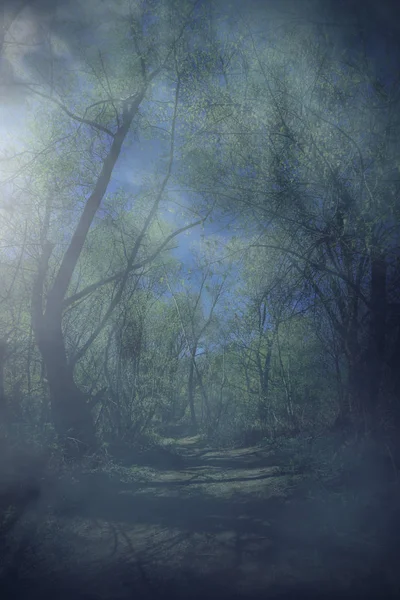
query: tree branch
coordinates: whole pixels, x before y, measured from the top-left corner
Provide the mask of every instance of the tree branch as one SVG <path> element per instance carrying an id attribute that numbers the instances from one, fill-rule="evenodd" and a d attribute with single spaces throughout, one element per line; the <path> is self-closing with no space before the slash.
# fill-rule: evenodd
<path id="1" fill-rule="evenodd" d="M 88 119 L 79 116 L 74 113 L 60 101 L 53 97 L 49 95 L 34 89 L 29 85 L 25 86 L 34 94 L 44 98 L 49 101 L 56 105 L 66 114 L 71 118 L 76 121 L 80 123 L 85 124 L 106 134 L 113 138 L 116 135 L 111 130 L 95 121 Z"/>
<path id="2" fill-rule="evenodd" d="M 46 312 L 61 313 L 62 309 L 62 303 L 69 285 L 71 278 L 81 253 L 89 230 L 95 215 L 100 205 L 109 184 L 113 170 L 119 156 L 135 112 L 137 111 L 145 93 L 145 88 L 139 93 L 131 111 L 130 118 L 124 122 L 118 130 L 115 135 L 109 152 L 103 163 L 101 171 L 97 180 L 93 191 L 87 201 L 81 216 L 68 247 L 65 253 L 51 289 L 48 294 Z"/>
<path id="3" fill-rule="evenodd" d="M 297 252 L 288 248 L 282 246 L 271 244 L 252 244 L 251 247 L 261 247 L 273 249 L 280 251 L 297 258 L 303 260 L 310 266 L 314 268 L 319 271 L 325 272 L 340 278 L 352 289 L 353 289 L 366 306 L 370 309 L 370 303 L 361 291 L 358 286 L 351 281 L 347 276 L 342 273 L 331 268 L 323 264 L 317 263 Z"/>

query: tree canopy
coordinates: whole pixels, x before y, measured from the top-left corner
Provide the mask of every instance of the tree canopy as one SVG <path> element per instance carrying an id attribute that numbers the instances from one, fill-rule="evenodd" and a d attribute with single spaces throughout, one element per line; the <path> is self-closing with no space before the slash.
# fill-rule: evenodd
<path id="1" fill-rule="evenodd" d="M 5 5 L 1 43 L 1 86 L 4 111 L 14 121 L 2 127 L 1 160 L 1 206 L 0 400 L 5 419 L 27 419 L 40 428 L 49 427 L 75 451 L 94 447 L 104 434 L 133 437 L 147 428 L 184 426 L 228 441 L 255 428 L 270 436 L 288 429 L 295 431 L 348 422 L 365 433 L 399 422 L 400 299 L 399 294 L 399 75 L 395 31 L 372 29 L 357 5 L 324 13 L 313 1 L 298 11 L 295 4 L 271 2 L 267 12 L 253 1 L 245 11 L 241 3 L 175 1 L 92 1 L 84 4 L 29 2 L 17 8 Z"/>

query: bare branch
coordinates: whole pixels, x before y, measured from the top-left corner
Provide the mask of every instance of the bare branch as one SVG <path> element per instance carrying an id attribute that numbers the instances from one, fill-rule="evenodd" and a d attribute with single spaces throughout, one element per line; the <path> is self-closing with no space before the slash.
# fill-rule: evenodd
<path id="1" fill-rule="evenodd" d="M 76 121 L 80 123 L 85 124 L 114 138 L 116 134 L 106 127 L 92 120 L 84 118 L 79 116 L 74 113 L 60 101 L 53 97 L 38 90 L 33 89 L 30 85 L 26 85 L 26 88 L 34 94 L 44 98 L 45 99 L 56 105 L 66 114 L 71 118 Z"/>
<path id="2" fill-rule="evenodd" d="M 64 300 L 63 305 L 64 310 L 89 295 L 95 292 L 97 289 L 122 278 L 126 272 L 126 268 L 113 275 L 100 280 L 86 287 L 82 290 Z M 157 257 L 173 238 L 181 233 L 204 222 L 204 218 L 175 231 L 167 237 L 157 249 L 151 255 L 140 262 L 130 266 L 129 273 L 145 266 L 151 262 Z"/>
<path id="3" fill-rule="evenodd" d="M 296 251 L 279 245 L 258 243 L 256 244 L 251 244 L 251 247 L 261 247 L 273 249 L 283 252 L 289 255 L 305 261 L 310 266 L 316 269 L 316 270 L 328 273 L 343 280 L 349 287 L 355 291 L 358 296 L 369 309 L 370 303 L 361 291 L 359 287 L 355 284 L 345 275 L 339 271 L 332 269 L 325 264 L 317 263 Z"/>

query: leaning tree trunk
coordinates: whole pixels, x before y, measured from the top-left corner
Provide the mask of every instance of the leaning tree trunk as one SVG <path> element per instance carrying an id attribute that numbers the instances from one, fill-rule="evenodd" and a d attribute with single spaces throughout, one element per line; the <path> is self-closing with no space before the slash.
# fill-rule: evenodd
<path id="1" fill-rule="evenodd" d="M 68 361 L 62 329 L 62 302 L 47 302 L 46 310 L 43 312 L 43 288 L 49 260 L 53 247 L 50 243 L 45 243 L 32 292 L 32 325 L 36 342 L 44 362 L 49 388 L 52 420 L 55 430 L 67 452 L 71 456 L 79 456 L 96 446 L 95 430 L 90 410 L 83 393 L 76 386 L 73 376 L 73 370 Z"/>
<path id="2" fill-rule="evenodd" d="M 62 330 L 62 316 L 65 297 L 88 234 L 94 218 L 105 194 L 114 168 L 132 121 L 145 94 L 146 86 L 133 99 L 125 104 L 122 122 L 113 136 L 113 140 L 92 192 L 86 202 L 67 249 L 64 254 L 50 290 L 45 295 L 44 288 L 50 258 L 54 245 L 44 240 L 47 234 L 49 215 L 48 210 L 43 235 L 43 249 L 32 291 L 32 324 L 37 344 L 45 364 L 49 386 L 53 423 L 56 431 L 73 451 L 77 450 L 80 455 L 83 450 L 94 446 L 95 440 L 94 427 L 89 408 L 84 395 L 75 384 L 72 369 L 68 362 Z M 137 253 L 138 240 L 133 250 Z"/>
<path id="3" fill-rule="evenodd" d="M 60 321 L 52 321 L 47 317 L 43 317 L 43 321 L 36 335 L 37 344 L 45 364 L 50 396 L 52 421 L 56 432 L 68 450 L 68 455 L 79 456 L 90 450 L 95 448 L 96 442 L 95 429 L 89 405 L 85 396 L 75 383 L 73 376 L 73 370 L 68 361 Z"/>

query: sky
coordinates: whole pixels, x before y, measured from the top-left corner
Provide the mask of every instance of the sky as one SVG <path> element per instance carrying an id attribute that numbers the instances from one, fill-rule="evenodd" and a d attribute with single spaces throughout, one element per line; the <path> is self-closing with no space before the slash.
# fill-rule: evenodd
<path id="1" fill-rule="evenodd" d="M 30 119 L 35 112 L 35 105 L 31 98 L 28 103 L 18 87 L 9 85 L 10 80 L 16 80 L 20 77 L 29 80 L 30 75 L 27 67 L 32 61 L 32 57 L 39 55 L 49 32 L 52 8 L 51 3 L 35 0 L 26 3 L 10 2 L 4 20 L 7 26 L 15 16 L 8 39 L 15 43 L 8 43 L 1 56 L 0 69 L 1 80 L 0 95 L 0 154 L 11 154 L 10 145 L 16 152 L 25 150 L 26 134 Z M 142 138 L 139 142 L 133 143 L 130 151 L 123 152 L 115 168 L 108 190 L 110 195 L 121 186 L 134 195 L 140 191 L 146 178 L 153 178 L 160 155 L 165 151 L 157 140 L 146 140 Z M 173 250 L 173 254 L 188 268 L 193 267 L 193 257 L 190 251 L 190 246 L 200 244 L 204 235 L 225 238 L 231 236 L 227 226 L 233 219 L 227 219 L 222 221 L 205 223 L 204 227 L 199 226 L 180 236 L 178 247 Z M 72 68 L 75 60 L 71 43 L 64 29 L 59 35 L 60 52 L 64 53 L 67 67 Z M 175 185 L 174 191 L 168 191 L 171 199 L 184 207 L 189 207 L 192 199 L 187 193 L 178 191 Z M 172 225 L 177 221 L 179 212 L 174 216 L 170 209 L 174 207 L 174 202 L 162 210 L 162 217 Z M 7 162 L 0 164 L 1 180 L 8 178 Z M 167 99 L 160 83 L 157 96 L 159 100 Z M 177 222 L 180 227 L 188 220 Z M 79 3 L 72 2 L 73 6 L 81 7 Z M 82 14 L 82 20 L 87 19 L 87 14 Z M 3 194 L 7 193 L 3 185 Z"/>
<path id="2" fill-rule="evenodd" d="M 400 51 L 400 20 L 397 14 L 397 2 L 390 0 L 320 0 L 250 0 L 245 2 L 248 9 L 246 18 L 257 24 L 261 33 L 274 23 L 278 26 L 289 21 L 322 23 L 329 31 L 333 31 L 338 52 L 344 50 L 357 51 L 351 31 L 355 19 L 365 33 L 365 43 L 371 55 L 375 57 L 377 69 L 384 80 L 391 76 Z M 9 150 L 10 143 L 16 150 L 23 149 L 28 117 L 27 102 L 19 85 L 9 86 L 10 77 L 16 80 L 27 73 L 26 67 L 39 57 L 51 29 L 54 0 L 3 0 L 3 23 L 9 24 L 13 18 L 11 42 L 19 43 L 8 43 L 6 52 L 2 52 L 0 63 L 0 155 Z M 132 151 L 123 153 L 117 165 L 109 189 L 110 193 L 121 185 L 134 194 L 138 192 L 147 176 L 153 176 L 154 164 L 158 162 L 162 149 L 159 141 L 142 141 L 132 146 Z M 204 230 L 199 226 L 186 235 L 180 235 L 178 247 L 173 254 L 189 268 L 193 265 L 193 257 L 190 251 L 191 245 L 200 243 L 204 235 L 208 238 L 215 236 L 224 244 L 236 232 L 228 228 L 229 219 L 220 215 L 215 221 L 206 223 Z M 57 30 L 59 54 L 64 56 L 65 65 L 73 65 L 75 58 L 74 48 L 67 28 Z M 60 3 L 66 11 L 73 10 L 82 23 L 91 23 L 93 2 L 89 1 L 84 3 L 74 0 Z M 103 22 L 109 10 L 119 12 L 119 2 L 97 2 L 95 17 L 98 24 Z M 243 3 L 239 0 L 220 0 L 216 3 L 217 9 L 224 11 L 232 17 Z M 175 191 L 171 196 L 187 207 L 193 199 L 188 194 Z M 162 215 L 167 221 L 176 218 L 165 208 Z M 0 180 L 3 176 L 8 164 L 3 162 L 0 166 Z"/>

